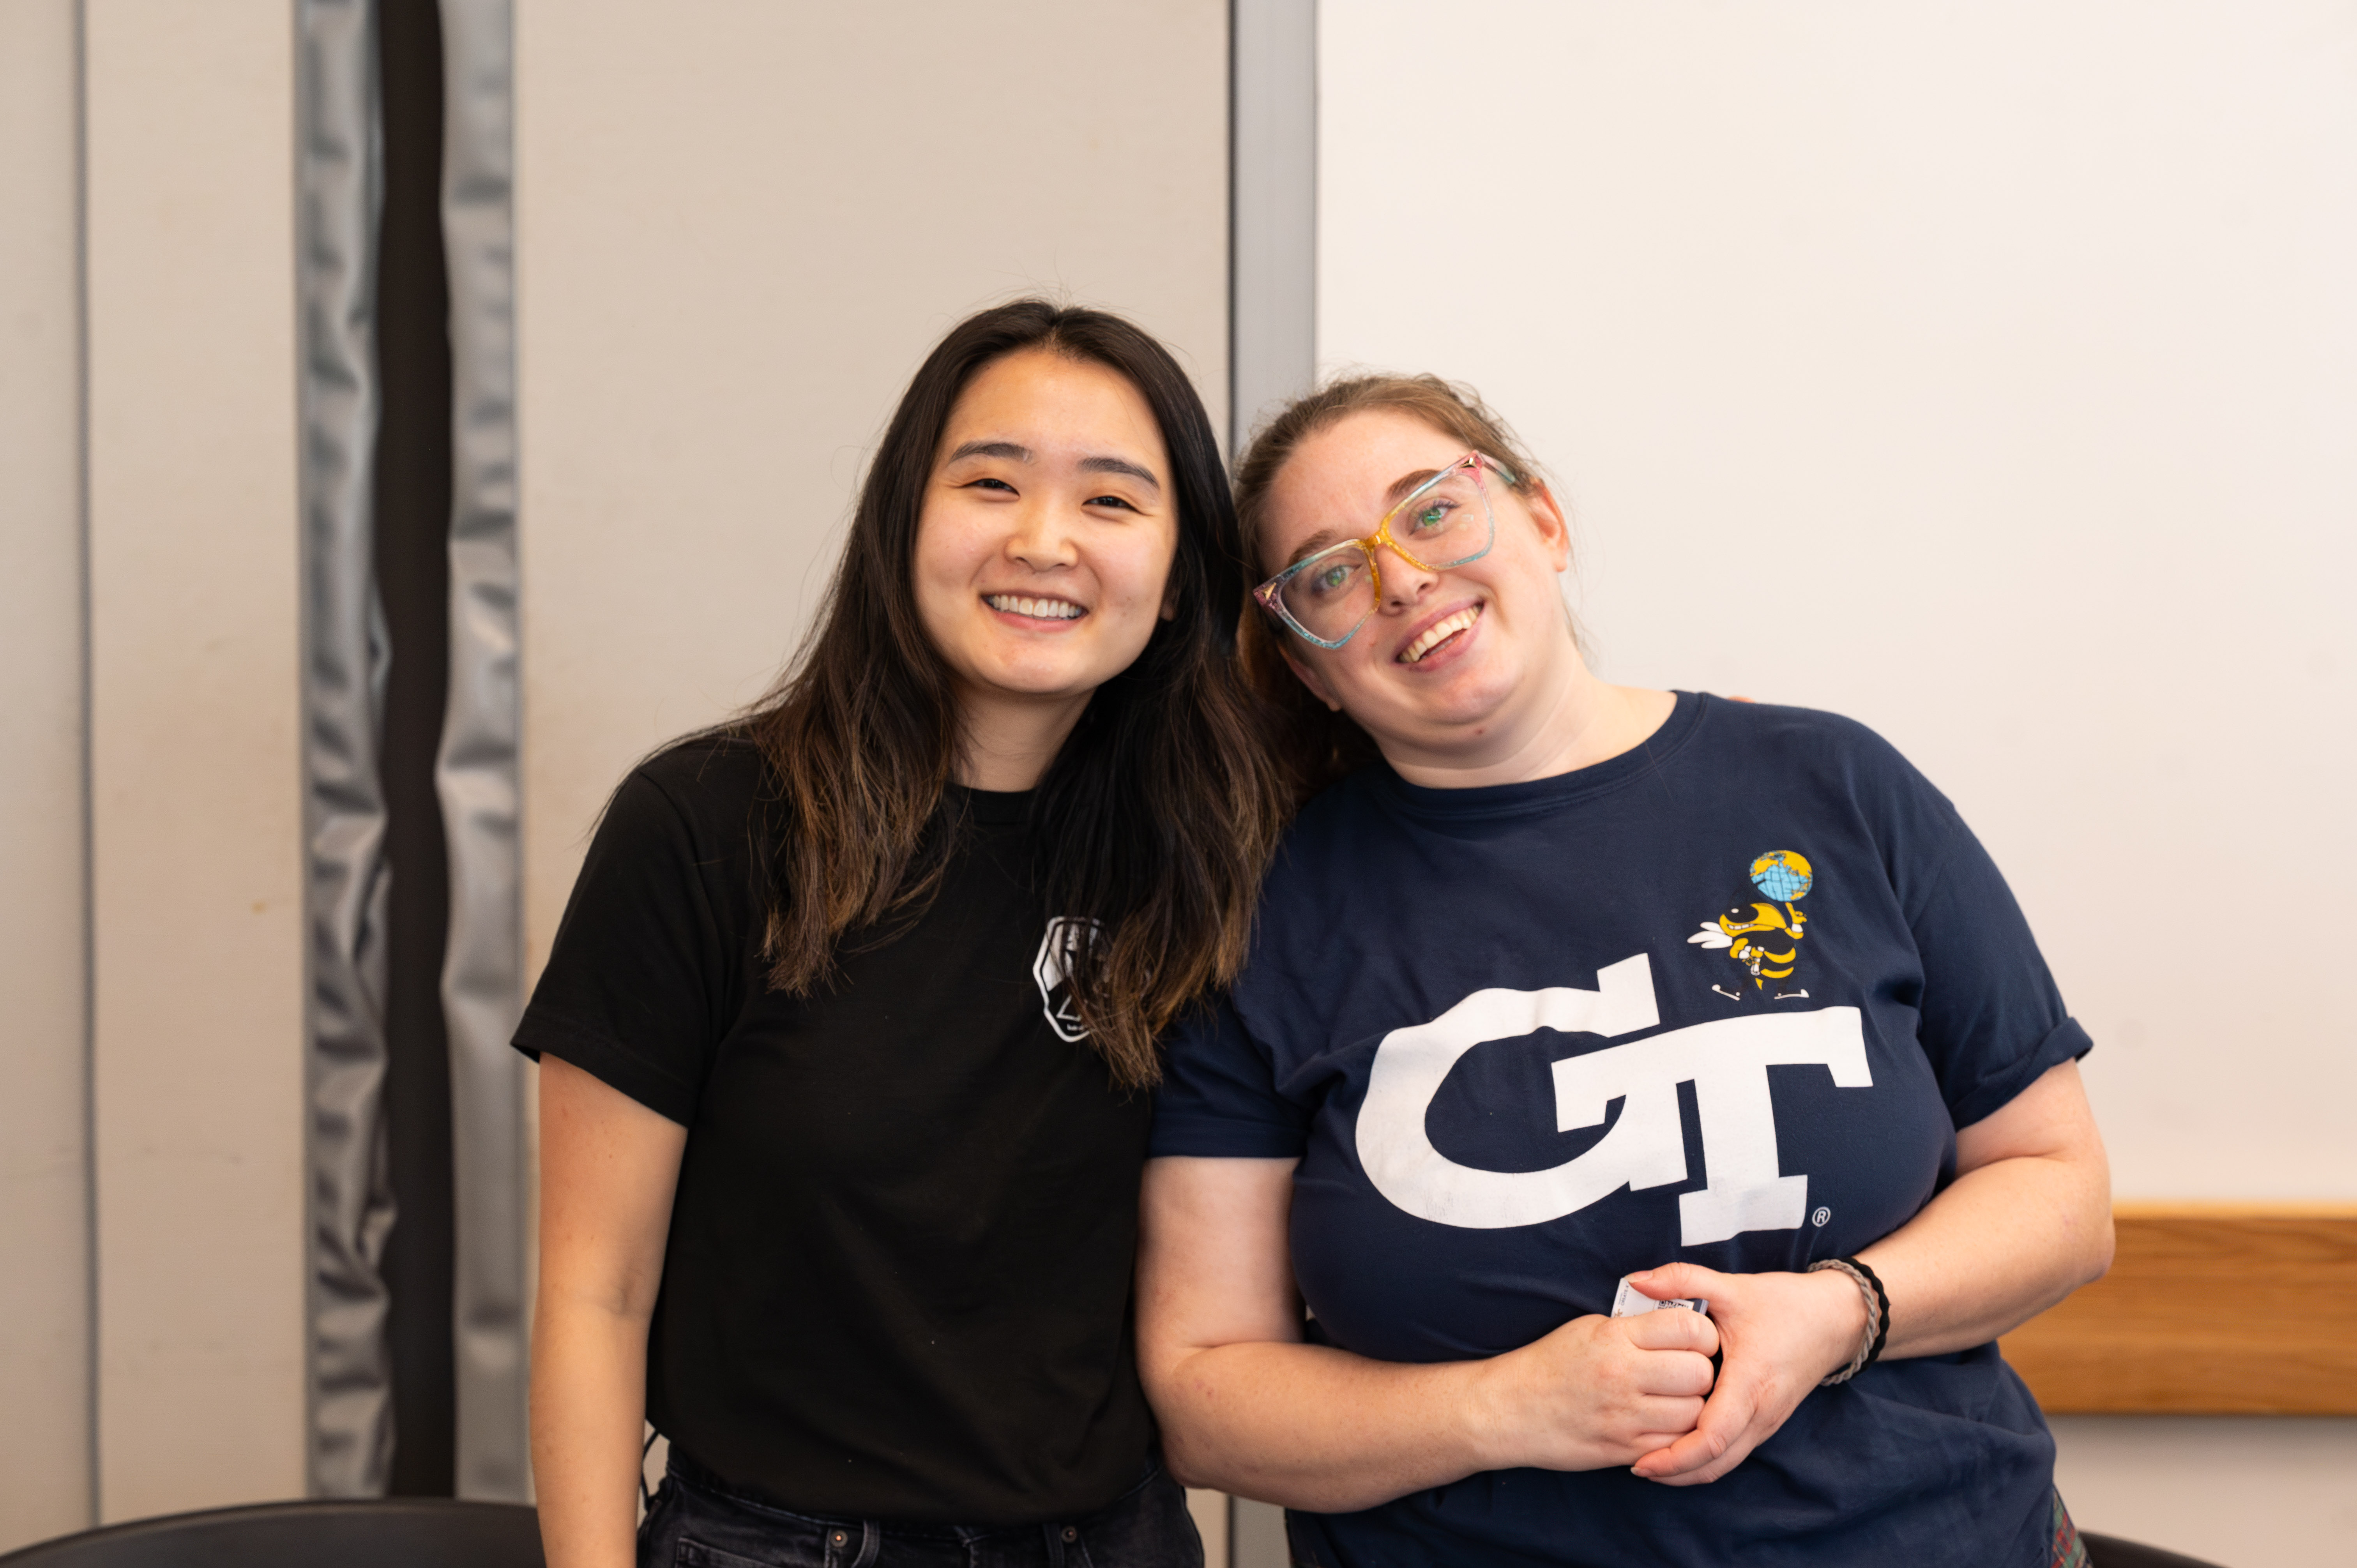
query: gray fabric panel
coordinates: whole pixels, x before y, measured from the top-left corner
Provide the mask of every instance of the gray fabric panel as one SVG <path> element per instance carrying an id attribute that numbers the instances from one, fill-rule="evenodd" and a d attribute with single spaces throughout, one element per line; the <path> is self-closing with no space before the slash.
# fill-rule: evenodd
<path id="1" fill-rule="evenodd" d="M 1310 389 L 1315 378 L 1317 145 L 1317 0 L 1233 0 L 1232 14 L 1231 146 L 1231 457 L 1240 457 L 1254 424 L 1281 401 Z"/>
<path id="2" fill-rule="evenodd" d="M 512 19 L 510 0 L 441 0 L 447 81 L 443 220 L 449 267 L 454 382 L 454 512 L 451 541 L 451 685 L 436 777 L 449 853 L 451 904 L 443 995 L 450 1045 L 456 1208 L 457 1494 L 485 1500 L 529 1500 L 524 1297 L 527 1192 L 522 1061 L 509 1047 L 522 998 L 519 651 L 511 190 Z"/>
<path id="3" fill-rule="evenodd" d="M 388 873 L 383 852 L 386 816 L 378 768 L 379 715 L 390 651 L 373 580 L 371 467 L 378 405 L 373 360 L 374 258 L 382 180 L 374 21 L 371 0 L 297 0 L 299 98 L 297 196 L 301 436 L 300 459 L 305 813 L 308 1491 L 322 1498 L 382 1495 L 393 1443 L 382 1257 L 393 1218 L 382 1096 L 387 1058 L 383 1007 Z"/>
<path id="4" fill-rule="evenodd" d="M 1230 460 L 1241 459 L 1255 424 L 1283 401 L 1310 389 L 1316 378 L 1317 0 L 1232 0 L 1231 14 L 1231 421 Z M 1280 1568 L 1289 1561 L 1281 1508 L 1235 1497 L 1229 1513 L 1231 1568 Z"/>

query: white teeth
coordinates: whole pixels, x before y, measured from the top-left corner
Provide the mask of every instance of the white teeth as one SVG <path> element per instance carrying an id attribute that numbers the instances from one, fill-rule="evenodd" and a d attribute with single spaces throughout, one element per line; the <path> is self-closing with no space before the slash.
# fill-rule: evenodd
<path id="1" fill-rule="evenodd" d="M 1470 629 L 1478 618 L 1479 607 L 1458 612 L 1433 625 L 1411 643 L 1399 657 L 1401 662 L 1415 663 L 1439 644 L 1458 632 Z"/>
<path id="2" fill-rule="evenodd" d="M 1037 598 L 1010 595 L 985 596 L 985 602 L 996 609 L 1036 618 L 1064 619 L 1075 618 L 1083 613 L 1081 607 L 1067 601 L 1052 598 Z"/>

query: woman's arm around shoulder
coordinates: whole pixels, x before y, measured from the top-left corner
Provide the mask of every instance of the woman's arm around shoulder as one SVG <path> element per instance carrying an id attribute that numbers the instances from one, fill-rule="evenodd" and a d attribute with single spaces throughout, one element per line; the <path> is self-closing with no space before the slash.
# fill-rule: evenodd
<path id="1" fill-rule="evenodd" d="M 551 1053 L 541 1067 L 541 1262 L 533 1336 L 530 1432 L 541 1526 L 549 1568 L 628 1568 L 634 1563 L 648 1329 L 662 1274 L 669 1223 L 686 1129 Z"/>
<path id="2" fill-rule="evenodd" d="M 1388 1363 L 1305 1342 L 1287 1243 L 1294 1159 L 1163 1157 L 1148 1161 L 1144 1186 L 1138 1300 L 1141 1374 L 1160 1422 L 1169 1466 L 1184 1481 L 1318 1512 L 1357 1510 L 1484 1470 L 1527 1466 L 1572 1470 L 1627 1465 L 1691 1429 L 1709 1386 L 1716 1330 L 1699 1315 L 1669 1311 L 1629 1318 L 1577 1317 L 1531 1346 L 1487 1360 L 1417 1365 Z"/>

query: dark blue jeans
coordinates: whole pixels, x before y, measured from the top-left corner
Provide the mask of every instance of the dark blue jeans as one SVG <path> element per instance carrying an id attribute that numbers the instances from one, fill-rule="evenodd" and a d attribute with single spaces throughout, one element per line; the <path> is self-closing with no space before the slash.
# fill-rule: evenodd
<path id="1" fill-rule="evenodd" d="M 1099 1512 L 1067 1520 L 1017 1526 L 923 1525 L 809 1516 L 790 1512 L 744 1495 L 675 1450 L 639 1535 L 639 1568 L 1203 1568 L 1203 1550 L 1180 1488 L 1157 1462 L 1127 1493 Z"/>

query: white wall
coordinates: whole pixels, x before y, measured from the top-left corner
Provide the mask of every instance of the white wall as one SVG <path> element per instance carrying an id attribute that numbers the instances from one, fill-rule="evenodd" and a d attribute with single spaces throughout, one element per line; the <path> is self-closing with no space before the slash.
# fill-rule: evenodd
<path id="1" fill-rule="evenodd" d="M 95 1230 L 98 1505 L 109 1520 L 302 1491 L 301 992 L 291 12 L 276 0 L 85 0 L 88 256 L 74 252 L 72 0 L 0 0 L 0 993 L 7 1004 L 0 1137 L 0 1548 L 83 1522 L 90 1504 L 83 1249 Z M 798 636 L 869 444 L 919 356 L 951 321 L 981 302 L 1037 289 L 1128 311 L 1175 346 L 1224 418 L 1226 51 L 1222 0 L 1103 8 L 1061 0 L 995 7 L 642 6 L 603 2 L 521 6 L 519 76 L 531 933 L 544 953 L 597 803 L 639 752 L 755 694 Z M 89 296 L 90 624 L 97 1215 L 83 1215 L 80 533 L 73 302 L 78 277 Z"/>
<path id="2" fill-rule="evenodd" d="M 935 0 L 870 6 L 640 5 L 601 0 L 518 7 L 518 211 L 528 965 L 544 961 L 597 812 L 623 771 L 646 750 L 756 697 L 781 667 L 825 584 L 865 463 L 906 380 L 945 328 L 977 306 L 1032 291 L 1128 314 L 1172 347 L 1225 431 L 1227 368 L 1227 52 L 1225 0 L 1164 0 L 1120 6 L 1036 0 L 977 7 Z"/>
<path id="3" fill-rule="evenodd" d="M 85 1071 L 81 621 L 76 199 L 77 75 L 73 0 L 0 0 L 0 1551 L 91 1523 Z"/>
<path id="4" fill-rule="evenodd" d="M 299 812 L 296 757 L 291 13 L 271 0 L 0 0 L 0 1550 L 106 1520 L 301 1494 L 303 1484 Z M 87 291 L 87 429 L 78 301 Z"/>
<path id="5" fill-rule="evenodd" d="M 302 969 L 301 965 L 292 144 L 293 15 L 283 0 L 87 0 L 93 877 L 102 1507 L 109 1520 L 303 1494 Z"/>
<path id="6" fill-rule="evenodd" d="M 596 812 L 626 768 L 646 749 L 757 696 L 781 664 L 826 578 L 865 460 L 907 378 L 942 332 L 973 307 L 1040 290 L 1127 313 L 1173 346 L 1224 424 L 1226 54 L 1224 0 L 1173 0 L 1111 7 L 1079 0 L 794 6 L 530 0 L 519 7 L 518 252 L 526 708 L 527 944 L 533 969 L 544 956 Z"/>
<path id="7" fill-rule="evenodd" d="M 1515 0 L 1351 0 L 1321 8 L 1320 360 L 1437 371 L 1477 383 L 1551 466 L 1577 517 L 1580 613 L 1608 676 L 1837 709 L 1880 728 L 1950 793 L 2008 871 L 2073 1007 L 2099 1042 L 2086 1071 L 2126 1197 L 2356 1198 L 2357 1036 L 2337 1009 L 2357 981 L 2345 926 L 2357 746 L 2357 665 L 2348 650 L 2357 546 L 2357 13 L 2336 0 L 2003 0 L 1981 5 L 1840 0 L 1769 6 Z M 2244 1461 L 2281 1431 L 2357 1475 L 2357 1422 L 2250 1425 L 2067 1423 L 2064 1476 L 2090 1499 L 2082 1521 L 2129 1534 L 2145 1516 L 2178 1547 L 2203 1509 L 2229 1561 L 2357 1562 L 2357 1541 L 2298 1471 Z"/>
<path id="8" fill-rule="evenodd" d="M 2058 1444 L 2057 1484 L 2083 1527 L 2146 1541 L 2231 1568 L 2297 1563 L 2305 1568 L 2350 1568 L 2357 1555 L 2357 1423 L 2292 1418 L 2136 1417 L 2050 1417 Z"/>
<path id="9" fill-rule="evenodd" d="M 2351 1028 L 2329 1004 L 2357 975 L 2337 929 L 2357 840 L 2346 784 L 2357 759 L 2357 672 L 2344 646 L 2357 562 L 2357 16 L 2337 3 L 1820 4 L 1760 8 L 1499 3 L 1451 8 L 1451 29 L 1489 39 L 1478 89 L 1444 119 L 1394 113 L 1433 8 L 1366 0 L 1326 11 L 1320 357 L 1435 368 L 1478 382 L 1555 467 L 1582 523 L 1584 615 L 1609 674 L 1841 709 L 1884 729 L 1953 796 L 2010 873 L 2098 1049 L 2088 1067 L 2126 1196 L 2357 1197 L 2343 1109 L 2357 1094 Z M 1405 192 L 1431 193 L 1449 223 L 1444 243 L 1401 213 Z"/>

